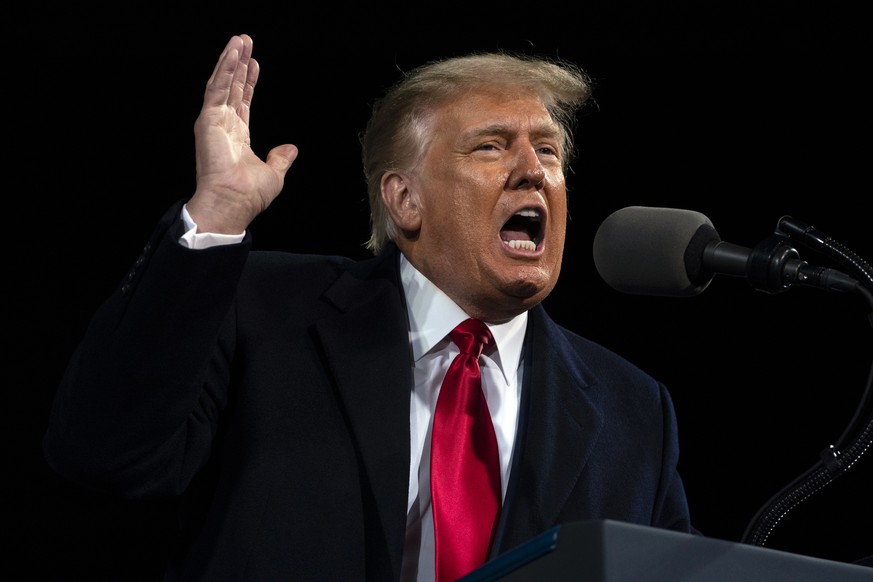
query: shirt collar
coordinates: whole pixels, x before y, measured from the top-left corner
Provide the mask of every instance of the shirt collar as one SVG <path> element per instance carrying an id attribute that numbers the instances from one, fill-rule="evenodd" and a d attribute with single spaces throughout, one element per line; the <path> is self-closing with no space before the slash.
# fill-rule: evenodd
<path id="1" fill-rule="evenodd" d="M 410 328 L 409 333 L 413 357 L 416 362 L 440 343 L 454 327 L 469 317 L 461 308 L 411 264 L 401 252 L 400 261 L 400 270 L 401 280 L 405 294 Z M 527 311 L 506 322 L 497 325 L 487 324 L 495 340 L 496 350 L 490 357 L 498 364 L 507 381 L 514 377 L 520 361 L 527 320 Z"/>

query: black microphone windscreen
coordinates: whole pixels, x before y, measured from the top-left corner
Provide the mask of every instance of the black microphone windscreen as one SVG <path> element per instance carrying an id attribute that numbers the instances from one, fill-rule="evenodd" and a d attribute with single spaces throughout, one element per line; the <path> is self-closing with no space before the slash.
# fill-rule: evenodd
<path id="1" fill-rule="evenodd" d="M 630 206 L 614 212 L 605 219 L 596 232 L 593 247 L 593 256 L 596 268 L 605 282 L 618 291 L 630 294 L 683 297 L 695 295 L 703 291 L 714 278 L 701 270 L 702 250 L 708 242 L 720 240 L 710 220 L 704 215 L 695 211 L 669 208 Z"/>

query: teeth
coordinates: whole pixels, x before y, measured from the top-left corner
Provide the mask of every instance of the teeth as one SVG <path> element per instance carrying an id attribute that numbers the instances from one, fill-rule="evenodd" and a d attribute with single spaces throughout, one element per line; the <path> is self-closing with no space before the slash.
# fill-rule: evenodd
<path id="1" fill-rule="evenodd" d="M 528 250 L 532 251 L 536 250 L 536 245 L 533 241 L 525 240 L 511 240 L 506 242 L 511 248 L 516 249 Z"/>
<path id="2" fill-rule="evenodd" d="M 540 215 L 538 210 L 530 209 L 525 209 L 516 213 L 516 215 L 539 220 Z"/>

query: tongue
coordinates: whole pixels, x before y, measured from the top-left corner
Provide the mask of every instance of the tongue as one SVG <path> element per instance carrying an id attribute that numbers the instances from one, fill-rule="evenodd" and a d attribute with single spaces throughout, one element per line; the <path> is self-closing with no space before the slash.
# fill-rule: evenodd
<path id="1" fill-rule="evenodd" d="M 531 240 L 530 235 L 526 232 L 528 231 L 520 230 L 503 229 L 501 232 L 501 239 L 505 241 L 516 240 L 525 240 L 523 241 Z"/>

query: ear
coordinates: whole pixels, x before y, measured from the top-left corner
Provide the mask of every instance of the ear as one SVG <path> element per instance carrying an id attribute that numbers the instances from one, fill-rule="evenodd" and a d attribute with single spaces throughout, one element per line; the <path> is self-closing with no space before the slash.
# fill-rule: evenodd
<path id="1" fill-rule="evenodd" d="M 393 222 L 407 237 L 421 230 L 421 215 L 417 196 L 413 190 L 410 178 L 397 172 L 390 171 L 383 174 L 381 181 L 381 193 L 383 202 Z"/>

